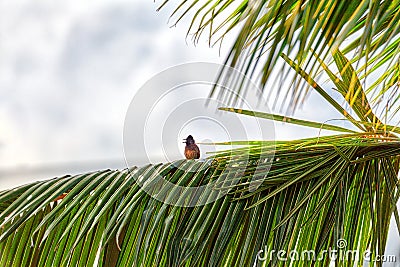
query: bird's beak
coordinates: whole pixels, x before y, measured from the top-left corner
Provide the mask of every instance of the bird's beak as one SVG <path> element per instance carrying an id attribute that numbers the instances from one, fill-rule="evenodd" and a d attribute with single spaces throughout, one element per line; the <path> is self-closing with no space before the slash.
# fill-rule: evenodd
<path id="1" fill-rule="evenodd" d="M 183 143 L 186 143 L 187 139 L 182 139 L 184 140 Z"/>

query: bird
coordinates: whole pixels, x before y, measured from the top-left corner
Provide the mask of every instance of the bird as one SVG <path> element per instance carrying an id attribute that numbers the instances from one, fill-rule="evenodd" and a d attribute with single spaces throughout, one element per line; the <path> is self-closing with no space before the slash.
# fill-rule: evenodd
<path id="1" fill-rule="evenodd" d="M 193 135 L 189 135 L 186 139 L 182 139 L 185 141 L 182 143 L 186 143 L 184 154 L 187 160 L 188 159 L 199 159 L 200 157 L 200 150 L 198 146 L 197 146 L 193 137 L 191 136 Z"/>

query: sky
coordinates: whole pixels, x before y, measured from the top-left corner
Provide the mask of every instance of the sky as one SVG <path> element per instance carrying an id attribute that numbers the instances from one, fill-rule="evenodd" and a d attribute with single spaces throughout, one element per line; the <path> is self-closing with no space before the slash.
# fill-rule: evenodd
<path id="1" fill-rule="evenodd" d="M 140 0 L 86 1 L 22 0 L 18 1 L 2 0 L 0 7 L 0 190 L 47 178 L 109 168 L 114 169 L 125 168 L 123 137 L 124 122 L 130 103 L 141 86 L 159 72 L 178 64 L 193 62 L 205 62 L 222 63 L 235 37 L 234 32 L 226 38 L 221 48 L 209 48 L 207 38 L 203 37 L 197 45 L 190 42 L 190 38 L 185 38 L 190 20 L 186 19 L 174 26 L 168 19 L 176 3 L 172 3 L 156 13 L 160 1 Z M 310 94 L 306 103 L 295 113 L 296 117 L 323 122 L 329 119 L 342 117 L 322 104 L 322 100 L 317 94 Z M 278 123 L 275 127 L 275 138 L 287 140 L 318 135 L 318 130 L 309 130 L 299 127 L 291 127 Z M 211 139 L 203 135 L 202 140 Z"/>
<path id="2" fill-rule="evenodd" d="M 158 2 L 143 0 L 134 2 L 122 0 L 112 1 L 60 1 L 40 0 L 33 2 L 28 0 L 14 1 L 7 0 L 0 3 L 0 188 L 8 188 L 34 180 L 107 168 L 124 168 L 123 135 L 124 120 L 131 100 L 144 83 L 158 73 L 177 64 L 192 62 L 205 62 L 222 63 L 235 37 L 234 32 L 226 38 L 220 51 L 218 46 L 210 48 L 206 37 L 200 39 L 199 43 L 195 45 L 186 36 L 189 18 L 183 20 L 174 27 L 169 17 L 174 7 L 173 2 L 157 13 Z M 332 117 L 333 111 L 317 104 L 320 100 L 317 95 L 311 95 L 307 104 L 295 114 L 300 117 L 323 121 Z M 317 135 L 319 130 L 309 130 L 297 127 L 292 128 L 279 124 L 275 126 L 276 139 L 290 139 Z"/>
<path id="3" fill-rule="evenodd" d="M 0 128 L 0 166 L 1 188 L 8 187 L 32 179 L 103 168 L 124 168 L 122 137 L 125 114 L 132 98 L 141 85 L 155 74 L 171 66 L 186 62 L 199 61 L 218 62 L 222 61 L 217 49 L 209 49 L 205 42 L 199 48 L 185 42 L 184 27 L 169 28 L 168 21 L 169 12 L 155 12 L 157 5 L 150 1 L 100 1 L 92 2 L 64 1 L 50 1 L 41 0 L 35 1 L 0 1 L 0 7 Z M 10 184 L 6 177 L 13 177 Z"/>

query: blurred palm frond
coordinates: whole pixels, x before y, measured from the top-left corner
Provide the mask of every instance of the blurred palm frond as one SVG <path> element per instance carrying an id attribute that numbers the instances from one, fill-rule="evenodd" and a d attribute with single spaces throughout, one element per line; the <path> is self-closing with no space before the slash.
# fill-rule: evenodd
<path id="1" fill-rule="evenodd" d="M 369 84 L 366 93 L 371 94 L 370 98 L 377 102 L 384 93 L 395 99 L 389 103 L 396 111 L 400 109 L 398 91 L 399 82 L 400 20 L 400 1 L 368 1 L 364 0 L 354 1 L 334 1 L 330 0 L 314 1 L 304 1 L 294 0 L 290 1 L 248 0 L 240 1 L 222 0 L 210 0 L 208 1 L 181 1 L 171 15 L 177 24 L 183 17 L 191 17 L 192 21 L 188 30 L 188 36 L 192 36 L 193 42 L 198 42 L 201 35 L 208 35 L 211 45 L 222 41 L 225 36 L 234 29 L 241 28 L 226 60 L 226 64 L 237 68 L 250 77 L 259 74 L 261 86 L 266 90 L 273 90 L 267 83 L 271 77 L 281 76 L 286 77 L 289 69 L 284 67 L 278 72 L 277 67 L 280 55 L 284 53 L 290 57 L 313 77 L 320 71 L 320 66 L 312 54 L 317 53 L 324 61 L 339 47 L 347 57 L 352 58 L 351 62 L 356 64 L 357 73 L 361 75 L 361 82 Z M 284 105 L 288 100 L 292 106 L 297 107 L 307 94 L 307 84 L 295 84 L 293 91 L 289 91 L 288 86 L 278 86 L 277 93 L 283 97 L 291 92 L 292 96 L 283 101 Z M 171 1 L 165 0 L 158 9 L 159 10 Z"/>

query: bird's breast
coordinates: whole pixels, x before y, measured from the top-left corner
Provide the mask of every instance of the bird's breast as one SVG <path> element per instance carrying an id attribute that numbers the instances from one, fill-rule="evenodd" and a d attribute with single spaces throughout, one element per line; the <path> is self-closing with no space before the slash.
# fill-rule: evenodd
<path id="1" fill-rule="evenodd" d="M 200 157 L 200 151 L 197 145 L 195 144 L 190 144 L 185 147 L 185 151 L 184 153 L 186 158 L 189 159 L 199 159 Z"/>

